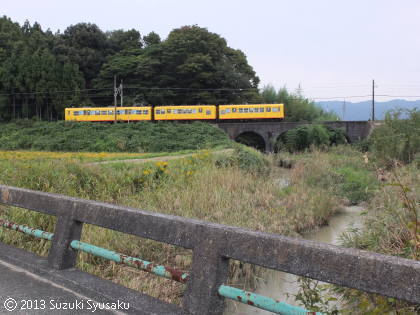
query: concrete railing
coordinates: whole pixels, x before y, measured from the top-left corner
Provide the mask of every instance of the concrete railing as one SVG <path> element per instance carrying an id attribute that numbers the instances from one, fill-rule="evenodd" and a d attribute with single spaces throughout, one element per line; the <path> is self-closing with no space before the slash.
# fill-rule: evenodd
<path id="1" fill-rule="evenodd" d="M 233 259 L 260 266 L 372 293 L 376 293 L 414 303 L 420 303 L 420 262 L 392 256 L 388 256 L 354 249 L 344 248 L 327 244 L 260 232 L 180 217 L 162 214 L 59 195 L 0 185 L 0 204 L 19 207 L 55 216 L 57 220 L 48 259 L 49 265 L 57 270 L 64 270 L 75 267 L 77 252 L 70 245 L 72 241 L 80 239 L 83 223 L 90 224 L 137 236 L 191 249 L 193 254 L 192 265 L 184 294 L 181 312 L 188 314 L 222 314 L 224 306 L 224 299 L 217 291 L 228 279 L 229 260 Z M 160 304 L 156 304 L 155 312 L 159 313 Z"/>

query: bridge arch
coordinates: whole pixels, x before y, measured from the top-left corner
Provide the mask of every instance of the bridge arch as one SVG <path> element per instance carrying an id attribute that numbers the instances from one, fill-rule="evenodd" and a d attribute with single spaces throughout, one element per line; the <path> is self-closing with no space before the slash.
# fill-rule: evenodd
<path id="1" fill-rule="evenodd" d="M 245 131 L 236 136 L 234 140 L 239 143 L 252 147 L 260 151 L 266 151 L 266 145 L 267 145 L 266 141 L 263 136 L 258 133 L 254 131 Z"/>

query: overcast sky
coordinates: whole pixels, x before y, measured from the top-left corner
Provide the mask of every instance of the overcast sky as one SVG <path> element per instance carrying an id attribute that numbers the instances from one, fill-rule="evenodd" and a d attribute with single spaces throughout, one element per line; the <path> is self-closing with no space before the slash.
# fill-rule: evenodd
<path id="1" fill-rule="evenodd" d="M 400 96 L 420 95 L 420 0 L 349 0 L 345 1 L 333 0 L 154 0 L 119 0 L 115 1 L 81 0 L 62 1 L 58 0 L 1 0 L 0 15 L 5 15 L 22 24 L 27 18 L 31 23 L 38 21 L 44 29 L 49 28 L 54 31 L 63 30 L 68 26 L 80 22 L 96 23 L 103 31 L 136 28 L 144 35 L 153 30 L 164 39 L 172 29 L 185 25 L 197 24 L 219 34 L 227 40 L 229 46 L 243 51 L 261 80 L 261 85 L 271 84 L 278 88 L 283 86 L 294 89 L 301 85 L 306 96 L 313 98 L 367 95 L 371 94 L 372 78 L 377 82 L 377 93 Z M 348 98 L 349 101 L 359 101 L 365 98 Z"/>

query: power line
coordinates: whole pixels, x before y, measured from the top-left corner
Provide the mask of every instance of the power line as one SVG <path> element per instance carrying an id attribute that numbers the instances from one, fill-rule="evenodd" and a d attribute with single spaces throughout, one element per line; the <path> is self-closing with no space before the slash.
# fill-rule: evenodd
<path id="1" fill-rule="evenodd" d="M 35 91 L 27 92 L 7 93 L 1 93 L 0 96 L 4 96 L 21 95 L 28 95 L 47 94 L 52 94 L 71 93 L 79 92 L 94 91 L 105 90 L 109 90 L 109 88 L 101 88 L 99 89 L 81 89 L 61 91 Z"/>
<path id="2" fill-rule="evenodd" d="M 376 94 L 376 96 L 386 97 L 399 98 L 397 97 L 413 98 L 420 98 L 420 95 L 386 95 L 384 94 L 380 95 Z"/>
<path id="3" fill-rule="evenodd" d="M 350 98 L 356 98 L 369 97 L 372 95 L 355 95 L 351 96 L 343 96 L 327 97 L 309 97 L 307 98 L 314 99 L 322 100 L 335 99 L 341 99 L 341 101 L 344 97 L 345 99 Z"/>

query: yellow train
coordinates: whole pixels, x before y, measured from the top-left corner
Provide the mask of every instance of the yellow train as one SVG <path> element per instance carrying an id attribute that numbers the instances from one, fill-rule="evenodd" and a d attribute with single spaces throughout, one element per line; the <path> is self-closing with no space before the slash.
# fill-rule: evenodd
<path id="1" fill-rule="evenodd" d="M 219 121 L 246 121 L 269 120 L 280 120 L 284 119 L 284 104 L 243 104 L 239 105 L 192 105 L 170 106 L 153 106 L 131 107 L 117 107 L 115 112 L 115 107 L 97 107 L 65 108 L 65 120 L 74 121 L 107 122 L 120 121 L 124 122 L 137 121 L 179 121 L 196 120 Z"/>

